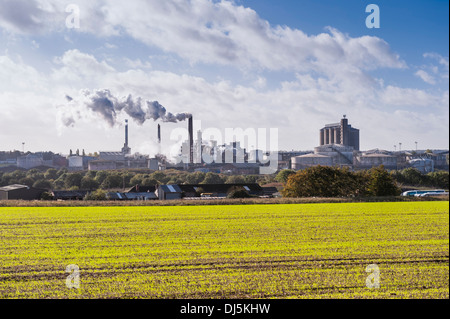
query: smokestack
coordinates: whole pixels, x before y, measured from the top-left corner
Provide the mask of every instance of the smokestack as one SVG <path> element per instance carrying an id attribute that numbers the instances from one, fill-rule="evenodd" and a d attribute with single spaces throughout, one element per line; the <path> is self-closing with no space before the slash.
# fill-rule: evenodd
<path id="1" fill-rule="evenodd" d="M 125 140 L 124 147 L 122 149 L 122 153 L 125 155 L 127 155 L 131 153 L 131 149 L 129 148 L 128 141 L 128 120 L 125 120 Z"/>
<path id="2" fill-rule="evenodd" d="M 194 142 L 193 127 L 193 116 L 191 115 L 188 120 L 189 139 L 189 148 L 190 160 L 190 164 L 193 164 L 194 160 L 193 147 Z"/>
<path id="3" fill-rule="evenodd" d="M 161 144 L 161 126 L 162 125 L 158 124 L 158 143 Z"/>
<path id="4" fill-rule="evenodd" d="M 162 125 L 158 124 L 158 133 L 157 131 L 158 137 L 158 154 L 161 154 L 161 150 L 162 152 L 161 147 L 161 126 Z"/>
<path id="5" fill-rule="evenodd" d="M 125 126 L 125 145 L 124 145 L 126 149 L 128 146 L 128 120 L 129 119 L 125 120 L 126 125 Z"/>

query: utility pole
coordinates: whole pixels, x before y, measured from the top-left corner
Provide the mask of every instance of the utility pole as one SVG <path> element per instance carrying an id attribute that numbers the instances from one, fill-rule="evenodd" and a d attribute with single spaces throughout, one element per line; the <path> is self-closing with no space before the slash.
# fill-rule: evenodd
<path id="1" fill-rule="evenodd" d="M 22 146 L 23 152 L 24 154 L 24 150 L 25 142 L 22 142 Z"/>

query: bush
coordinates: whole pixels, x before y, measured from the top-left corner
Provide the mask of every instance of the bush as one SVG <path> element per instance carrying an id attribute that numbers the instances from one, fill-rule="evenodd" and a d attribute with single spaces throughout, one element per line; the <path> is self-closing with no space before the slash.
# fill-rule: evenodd
<path id="1" fill-rule="evenodd" d="M 368 171 L 354 173 L 345 168 L 315 166 L 298 172 L 289 176 L 285 187 L 282 192 L 284 197 L 346 197 L 369 196 L 397 196 L 401 192 L 391 175 L 382 167 L 375 168 Z"/>
<path id="2" fill-rule="evenodd" d="M 369 195 L 376 196 L 398 196 L 401 194 L 401 190 L 396 184 L 392 176 L 385 170 L 383 166 L 373 168 L 368 171 L 368 179 L 367 190 Z"/>
<path id="3" fill-rule="evenodd" d="M 233 190 L 228 194 L 227 198 L 233 199 L 244 198 L 249 198 L 253 197 L 249 195 L 248 192 L 243 189 L 235 189 L 237 190 Z"/>
<path id="4" fill-rule="evenodd" d="M 242 186 L 234 186 L 229 189 L 228 190 L 227 198 L 249 198 L 253 197 L 247 192 L 249 191 L 245 190 Z"/>
<path id="5" fill-rule="evenodd" d="M 49 201 L 54 199 L 53 195 L 49 192 L 45 192 L 41 194 L 40 199 L 45 201 Z"/>
<path id="6" fill-rule="evenodd" d="M 107 193 L 104 191 L 100 189 L 99 189 L 95 191 L 87 194 L 84 198 L 84 200 L 89 201 L 89 200 L 98 201 L 103 201 L 107 200 Z"/>
<path id="7" fill-rule="evenodd" d="M 279 182 L 284 184 L 288 182 L 287 181 L 289 177 L 290 176 L 296 173 L 294 170 L 290 170 L 286 169 L 279 172 L 275 179 Z"/>

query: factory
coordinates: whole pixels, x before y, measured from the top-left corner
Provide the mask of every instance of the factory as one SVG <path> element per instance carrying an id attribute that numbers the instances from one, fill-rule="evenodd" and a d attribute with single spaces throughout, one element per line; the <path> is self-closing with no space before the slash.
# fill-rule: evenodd
<path id="1" fill-rule="evenodd" d="M 50 152 L 0 152 L 0 171 L 12 171 L 16 169 L 31 169 L 66 168 L 70 171 L 81 171 L 85 170 L 96 171 L 128 169 L 149 169 L 155 171 L 159 170 L 172 169 L 191 171 L 212 172 L 233 175 L 259 175 L 261 167 L 267 166 L 268 155 L 265 151 L 252 149 L 248 152 L 238 141 L 223 144 L 213 140 L 203 140 L 202 131 L 198 130 L 194 137 L 194 123 L 192 114 L 185 113 L 175 116 L 162 110 L 162 106 L 156 105 L 166 115 L 155 119 L 175 123 L 186 120 L 188 133 L 187 140 L 182 143 L 178 154 L 174 159 L 174 163 L 169 162 L 162 153 L 161 123 L 157 125 L 158 154 L 153 157 L 136 153 L 132 154 L 129 142 L 129 122 L 125 119 L 124 144 L 120 151 L 103 151 L 93 154 L 86 155 L 84 151 L 70 152 L 69 156 L 64 156 Z M 416 168 L 423 173 L 432 172 L 437 169 L 448 170 L 448 150 L 436 151 L 390 151 L 377 149 L 366 151 L 360 151 L 360 130 L 351 126 L 345 114 L 339 123 L 327 124 L 319 131 L 319 146 L 315 147 L 313 151 L 278 151 L 278 170 L 287 169 L 300 170 L 319 165 L 345 167 L 355 170 L 369 169 L 373 167 L 383 165 L 390 170 L 400 170 L 410 167 Z"/>
<path id="2" fill-rule="evenodd" d="M 360 151 L 360 131 L 350 125 L 345 114 L 338 124 L 328 124 L 320 130 L 320 137 L 319 135 L 320 146 L 316 147 L 313 152 L 292 157 L 291 160 L 291 169 L 296 170 L 300 170 L 319 165 L 324 166 L 330 166 L 347 167 L 353 170 L 364 170 L 383 165 L 387 170 L 401 170 L 410 167 L 416 168 L 423 173 L 433 172 L 436 167 L 448 170 L 448 151 L 424 152 L 407 152 L 403 151 L 395 152 L 377 149 L 366 151 Z"/>
<path id="3" fill-rule="evenodd" d="M 320 130 L 320 145 L 314 149 L 314 153 L 293 157 L 291 161 L 292 163 L 292 169 L 299 170 L 319 165 L 324 166 L 331 166 L 348 167 L 353 168 L 354 162 L 354 157 L 359 150 L 360 146 L 359 130 L 352 127 L 349 123 L 345 114 L 339 124 L 328 124 Z"/>
<path id="4" fill-rule="evenodd" d="M 348 124 L 348 120 L 345 114 L 340 123 L 334 124 L 328 124 L 320 130 L 320 146 L 335 145 L 340 145 L 344 146 L 351 147 L 356 151 L 360 151 L 360 133 L 358 129 L 353 128 Z"/>
<path id="5" fill-rule="evenodd" d="M 128 120 L 125 120 L 125 140 L 124 145 L 120 151 L 100 151 L 98 157 L 88 162 L 88 170 L 93 171 L 107 170 L 126 169 L 134 169 L 145 168 L 149 169 L 159 167 L 158 163 L 155 166 L 155 159 L 151 159 L 147 156 L 142 155 L 138 154 L 131 154 L 131 149 L 129 145 L 129 127 Z M 158 126 L 159 131 L 158 134 L 160 140 L 160 126 Z"/>

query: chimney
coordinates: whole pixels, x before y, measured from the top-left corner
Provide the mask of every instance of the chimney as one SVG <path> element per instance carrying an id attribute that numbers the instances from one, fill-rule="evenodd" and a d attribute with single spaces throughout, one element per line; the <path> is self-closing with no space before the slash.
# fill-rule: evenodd
<path id="1" fill-rule="evenodd" d="M 125 120 L 126 125 L 125 126 L 125 143 L 123 148 L 122 149 L 122 153 L 125 155 L 127 155 L 131 153 L 131 149 L 129 148 L 128 141 L 128 120 Z"/>
<path id="2" fill-rule="evenodd" d="M 193 147 L 194 142 L 193 127 L 193 119 L 192 114 L 189 118 L 188 122 L 189 138 L 189 144 L 190 164 L 193 164 L 194 160 Z"/>
<path id="3" fill-rule="evenodd" d="M 125 120 L 126 125 L 125 126 L 125 145 L 124 145 L 127 149 L 128 145 L 128 120 Z"/>
<path id="4" fill-rule="evenodd" d="M 162 125 L 158 124 L 158 143 L 161 144 L 161 126 Z"/>

